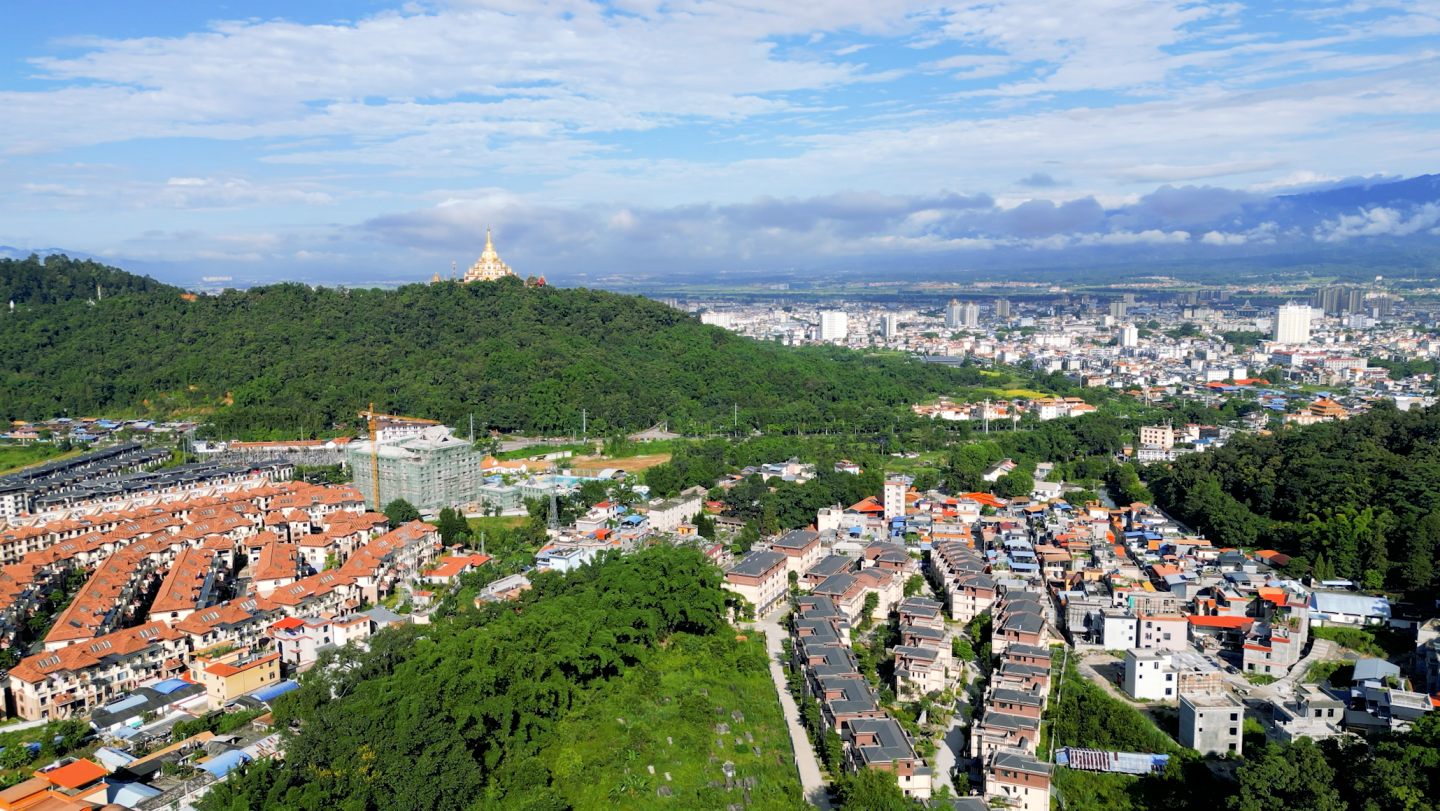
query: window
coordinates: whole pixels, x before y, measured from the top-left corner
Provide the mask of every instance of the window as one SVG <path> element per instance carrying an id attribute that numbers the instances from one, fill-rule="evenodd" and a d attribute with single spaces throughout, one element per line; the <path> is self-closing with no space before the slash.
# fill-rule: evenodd
<path id="1" fill-rule="evenodd" d="M 1230 716 L 1230 721 L 1237 721 L 1238 719 L 1238 713 L 1231 713 Z"/>
<path id="2" fill-rule="evenodd" d="M 1167 682 L 1175 680 L 1174 679 L 1174 674 L 1172 673 L 1167 673 L 1165 679 Z"/>
<path id="3" fill-rule="evenodd" d="M 1237 728 L 1235 727 L 1230 727 L 1229 730 L 1229 735 L 1233 735 L 1232 736 L 1237 734 Z"/>

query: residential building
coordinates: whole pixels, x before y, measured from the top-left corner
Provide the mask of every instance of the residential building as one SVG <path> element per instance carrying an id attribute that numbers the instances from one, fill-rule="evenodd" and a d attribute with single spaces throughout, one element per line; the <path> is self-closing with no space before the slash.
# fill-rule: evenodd
<path id="1" fill-rule="evenodd" d="M 848 337 L 848 315 L 842 311 L 821 311 L 818 335 L 819 341 L 836 342 L 842 342 Z"/>
<path id="2" fill-rule="evenodd" d="M 991 755 L 984 768 L 984 794 L 993 807 L 1011 808 L 1020 811 L 1050 811 L 1050 783 L 1053 766 L 1037 759 L 1029 753 L 1020 750 L 1002 749 Z"/>
<path id="3" fill-rule="evenodd" d="M 794 573 L 797 578 L 811 570 L 821 559 L 826 550 L 822 546 L 819 533 L 808 530 L 795 530 L 769 543 L 770 550 L 784 554 L 786 558 L 787 580 L 789 573 Z"/>
<path id="4" fill-rule="evenodd" d="M 1293 345 L 1309 343 L 1310 337 L 1311 308 L 1307 305 L 1300 305 L 1292 302 L 1278 307 L 1274 328 L 1273 338 L 1277 343 Z"/>
<path id="5" fill-rule="evenodd" d="M 1170 657 L 1167 652 L 1139 649 L 1126 650 L 1124 661 L 1123 690 L 1131 697 L 1140 701 L 1173 700 L 1177 695 L 1177 687 L 1174 669 L 1170 666 Z"/>
<path id="6" fill-rule="evenodd" d="M 726 573 L 723 587 L 736 593 L 755 607 L 757 616 L 763 616 L 782 599 L 788 589 L 788 556 L 780 552 L 768 551 L 752 551 L 743 557 Z"/>
<path id="7" fill-rule="evenodd" d="M 280 678 L 279 663 L 281 654 L 267 649 L 239 649 L 212 655 L 195 654 L 190 661 L 190 680 L 205 687 L 211 708 L 218 709 L 239 696 L 278 683 Z"/>

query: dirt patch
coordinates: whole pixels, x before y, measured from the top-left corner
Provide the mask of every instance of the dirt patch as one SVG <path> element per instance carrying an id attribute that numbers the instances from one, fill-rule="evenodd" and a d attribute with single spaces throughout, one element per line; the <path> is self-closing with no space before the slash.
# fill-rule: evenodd
<path id="1" fill-rule="evenodd" d="M 590 457 L 577 459 L 565 464 L 562 460 L 560 464 L 575 469 L 597 470 L 609 468 L 618 469 L 628 472 L 638 472 L 670 461 L 672 454 L 656 454 L 618 459 L 607 459 Z"/>

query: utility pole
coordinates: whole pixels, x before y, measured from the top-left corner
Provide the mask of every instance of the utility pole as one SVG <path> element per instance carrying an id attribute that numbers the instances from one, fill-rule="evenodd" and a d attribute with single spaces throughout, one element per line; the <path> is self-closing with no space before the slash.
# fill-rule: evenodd
<path id="1" fill-rule="evenodd" d="M 588 435 L 587 410 L 582 407 L 582 436 L 581 434 L 582 442 Z"/>
<path id="2" fill-rule="evenodd" d="M 482 548 L 481 553 L 483 557 L 485 554 L 485 534 L 482 530 L 481 537 L 481 546 Z"/>
<path id="3" fill-rule="evenodd" d="M 989 432 L 988 428 L 989 414 L 989 401 L 987 397 L 984 402 L 984 409 L 982 414 L 984 422 L 984 431 L 987 436 Z"/>
<path id="4" fill-rule="evenodd" d="M 735 430 L 738 430 L 738 403 L 734 403 L 734 412 L 732 428 Z"/>
<path id="5" fill-rule="evenodd" d="M 474 416 L 472 412 L 469 416 L 469 440 L 473 446 L 474 438 Z"/>

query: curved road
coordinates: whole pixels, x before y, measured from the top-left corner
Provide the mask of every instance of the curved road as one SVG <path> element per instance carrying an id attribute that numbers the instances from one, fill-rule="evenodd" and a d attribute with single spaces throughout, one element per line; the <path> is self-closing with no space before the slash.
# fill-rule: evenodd
<path id="1" fill-rule="evenodd" d="M 786 636 L 785 630 L 772 618 L 779 616 L 779 611 L 755 623 L 753 627 L 765 634 L 767 651 L 770 655 L 770 668 L 789 731 L 803 793 L 807 802 L 827 811 L 830 807 L 827 790 L 821 775 L 820 765 L 800 720 L 796 703 L 789 692 L 786 678 L 780 659 L 782 652 L 780 640 Z"/>

